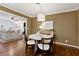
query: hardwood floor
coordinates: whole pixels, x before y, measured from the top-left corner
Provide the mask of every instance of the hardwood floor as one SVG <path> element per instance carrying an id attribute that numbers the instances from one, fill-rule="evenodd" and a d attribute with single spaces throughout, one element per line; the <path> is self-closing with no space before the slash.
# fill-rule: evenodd
<path id="1" fill-rule="evenodd" d="M 14 41 L 5 43 L 1 43 L 0 41 L 0 56 L 24 56 L 25 54 L 25 45 L 24 40 L 16 40 Z"/>
<path id="2" fill-rule="evenodd" d="M 0 56 L 33 56 L 33 49 L 28 49 L 27 54 L 25 54 L 25 41 L 23 40 L 18 40 L 16 41 L 9 42 L 5 43 L 1 43 L 0 41 Z M 62 45 L 55 44 L 54 48 L 55 46 L 54 51 L 54 55 L 53 53 L 50 55 L 55 56 L 79 56 L 79 49 L 66 46 Z M 38 51 L 37 54 L 38 56 Z M 39 56 L 40 56 L 40 55 L 39 54 Z"/>
<path id="3" fill-rule="evenodd" d="M 49 55 L 50 57 L 51 55 L 54 56 L 79 56 L 79 49 L 66 46 L 62 45 L 59 45 L 55 44 L 54 53 L 55 54 L 51 53 L 53 54 Z M 33 54 L 33 49 L 28 49 L 28 53 L 27 54 L 28 56 L 32 56 Z M 38 54 L 38 52 L 36 53 Z M 29 52 L 30 52 L 30 53 L 29 54 Z M 39 55 L 37 55 L 37 56 L 38 56 Z"/>
<path id="4" fill-rule="evenodd" d="M 69 46 L 59 45 L 56 44 L 55 47 L 55 51 L 54 49 L 55 53 L 54 55 L 57 56 L 79 56 L 79 49 L 70 47 Z"/>

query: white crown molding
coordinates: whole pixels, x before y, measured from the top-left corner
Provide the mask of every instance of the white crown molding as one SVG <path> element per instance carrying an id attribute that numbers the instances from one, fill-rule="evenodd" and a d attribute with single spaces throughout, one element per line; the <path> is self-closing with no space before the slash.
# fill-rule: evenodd
<path id="1" fill-rule="evenodd" d="M 9 9 L 21 14 L 26 15 L 24 16 L 29 16 L 24 14 L 24 13 L 17 10 L 10 7 L 5 6 L 7 5 L 0 4 L 2 6 Z M 12 15 L 14 15 L 13 13 Z M 10 14 L 10 13 L 9 12 L 9 14 Z"/>
<path id="2" fill-rule="evenodd" d="M 15 15 L 1 10 L 0 10 L 0 12 L 8 15 L 12 15 L 10 16 Z"/>
<path id="3" fill-rule="evenodd" d="M 26 18 L 19 16 L 13 14 L 0 10 L 0 13 L 6 14 L 8 16 L 4 16 L 0 15 L 1 18 L 0 19 L 9 19 L 9 21 L 11 17 L 15 17 L 13 18 L 18 19 L 24 21 L 26 20 Z"/>
<path id="4" fill-rule="evenodd" d="M 63 13 L 73 11 L 75 11 L 79 9 L 79 8 L 75 8 L 77 9 L 73 9 L 64 11 L 52 13 L 45 14 L 48 15 L 56 14 Z"/>
<path id="5" fill-rule="evenodd" d="M 62 13 L 73 11 L 79 10 L 79 8 L 75 8 L 77 9 L 74 9 L 63 11 L 60 12 L 48 13 L 45 15 L 50 15 Z M 38 17 L 36 16 L 29 16 L 32 17 Z"/>

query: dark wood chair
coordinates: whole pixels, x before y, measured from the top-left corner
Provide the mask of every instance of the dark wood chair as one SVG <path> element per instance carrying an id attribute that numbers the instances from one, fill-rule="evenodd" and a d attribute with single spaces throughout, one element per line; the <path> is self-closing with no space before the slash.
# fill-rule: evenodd
<path id="1" fill-rule="evenodd" d="M 37 49 L 39 52 L 40 53 L 43 55 L 47 55 L 47 56 L 51 55 L 54 49 L 54 47 L 53 43 L 54 45 L 53 41 L 54 41 L 53 37 L 49 38 L 42 38 L 42 40 L 41 44 L 38 44 L 38 49 Z"/>
<path id="2" fill-rule="evenodd" d="M 31 39 L 29 39 L 27 35 L 24 35 L 26 44 L 26 55 L 27 53 L 27 49 L 33 49 L 34 52 L 35 42 L 35 41 Z"/>

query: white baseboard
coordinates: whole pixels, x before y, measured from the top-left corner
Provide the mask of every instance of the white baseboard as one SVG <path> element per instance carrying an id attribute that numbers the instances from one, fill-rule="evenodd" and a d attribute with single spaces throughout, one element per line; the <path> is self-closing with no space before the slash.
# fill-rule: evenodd
<path id="1" fill-rule="evenodd" d="M 56 44 L 63 45 L 75 48 L 79 49 L 79 47 L 74 45 L 67 44 L 58 42 L 53 42 Z"/>

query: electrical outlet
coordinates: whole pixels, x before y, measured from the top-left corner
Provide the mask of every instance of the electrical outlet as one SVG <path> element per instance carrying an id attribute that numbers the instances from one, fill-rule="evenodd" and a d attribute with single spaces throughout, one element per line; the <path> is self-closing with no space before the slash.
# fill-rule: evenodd
<path id="1" fill-rule="evenodd" d="M 66 44 L 68 41 L 69 40 L 65 40 Z"/>

